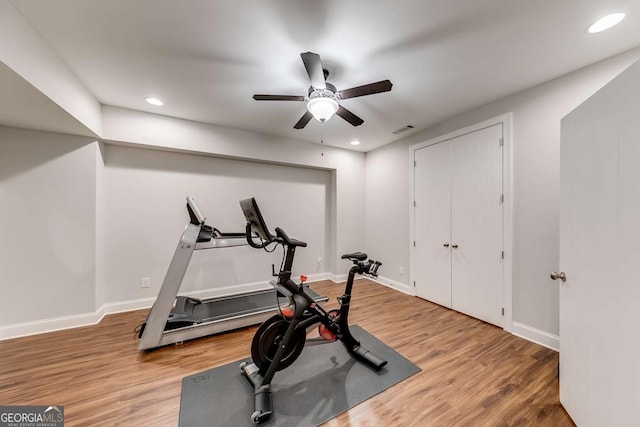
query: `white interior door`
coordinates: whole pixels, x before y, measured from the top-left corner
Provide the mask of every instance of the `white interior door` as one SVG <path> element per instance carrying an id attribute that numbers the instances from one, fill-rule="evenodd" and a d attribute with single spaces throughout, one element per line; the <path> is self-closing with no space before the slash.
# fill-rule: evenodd
<path id="1" fill-rule="evenodd" d="M 611 97 L 604 94 L 562 120 L 560 231 L 560 268 L 566 273 L 566 282 L 560 282 L 560 400 L 574 421 L 581 427 L 598 426 L 640 426 L 640 259 L 640 119 L 640 104 L 636 97 L 624 108 L 611 108 L 626 94 L 613 91 Z"/>
<path id="2" fill-rule="evenodd" d="M 502 220 L 502 123 L 467 134 L 452 140 L 451 200 L 452 226 L 452 307 L 456 310 L 493 324 L 502 326 L 503 264 L 502 255 L 503 243 Z"/>
<path id="3" fill-rule="evenodd" d="M 412 269 L 415 281 L 416 295 L 451 309 L 451 187 L 450 183 L 451 159 L 451 141 L 444 141 L 415 151 L 414 186 L 415 196 L 414 255 Z"/>

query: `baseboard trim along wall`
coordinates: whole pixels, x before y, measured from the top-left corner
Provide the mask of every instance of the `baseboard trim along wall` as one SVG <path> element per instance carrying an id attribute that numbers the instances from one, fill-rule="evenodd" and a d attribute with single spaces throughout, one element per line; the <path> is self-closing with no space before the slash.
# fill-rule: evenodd
<path id="1" fill-rule="evenodd" d="M 326 279 L 331 281 L 335 283 L 338 283 L 346 281 L 347 277 L 347 274 L 342 274 L 338 275 L 331 273 L 327 273 L 327 275 Z"/>
<path id="2" fill-rule="evenodd" d="M 0 341 L 79 327 L 94 325 L 100 322 L 105 315 L 150 308 L 155 301 L 155 297 L 113 303 L 105 303 L 96 312 L 73 315 L 14 324 L 4 326 L 0 326 Z M 512 334 L 559 352 L 559 336 L 514 321 Z M 179 294 L 200 298 L 220 297 L 238 293 L 269 289 L 271 286 L 268 281 L 263 281 L 235 286 L 231 286 L 192 292 L 181 293 Z M 409 285 L 379 276 L 373 281 L 409 295 L 413 295 L 413 290 Z M 319 274 L 308 275 L 307 283 L 311 283 L 324 280 L 329 280 L 335 283 L 345 282 L 348 274 L 317 273 Z"/>
<path id="3" fill-rule="evenodd" d="M 522 324 L 517 322 L 513 322 L 513 327 L 512 334 L 543 346 L 556 351 L 559 351 L 559 345 L 560 337 L 527 325 Z"/>
<path id="4" fill-rule="evenodd" d="M 399 291 L 412 296 L 414 295 L 413 289 L 408 285 L 404 283 L 398 282 L 388 278 L 380 276 L 373 280 L 378 283 L 388 287 Z"/>
<path id="5" fill-rule="evenodd" d="M 155 297 L 103 304 L 96 312 L 65 316 L 15 324 L 0 326 L 0 341 L 22 337 L 98 324 L 105 315 L 150 308 L 155 301 Z M 202 299 L 206 298 L 221 297 L 241 293 L 268 289 L 272 287 L 267 280 L 253 283 L 189 292 L 180 292 L 179 294 Z M 307 275 L 307 283 L 325 280 L 333 280 L 340 277 L 327 273 Z"/>
<path id="6" fill-rule="evenodd" d="M 0 341 L 10 339 L 69 329 L 86 326 L 94 325 L 100 322 L 104 315 L 104 306 L 94 313 L 87 313 L 40 320 L 13 324 L 4 326 L 0 326 Z"/>

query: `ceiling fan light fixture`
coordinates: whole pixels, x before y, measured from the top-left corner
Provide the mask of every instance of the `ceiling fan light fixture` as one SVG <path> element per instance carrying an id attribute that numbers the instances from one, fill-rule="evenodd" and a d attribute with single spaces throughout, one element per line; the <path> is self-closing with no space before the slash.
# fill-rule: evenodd
<path id="1" fill-rule="evenodd" d="M 328 97 L 316 97 L 309 100 L 307 104 L 307 110 L 312 114 L 314 118 L 323 123 L 331 118 L 338 110 L 339 106 L 336 100 L 332 98 Z"/>

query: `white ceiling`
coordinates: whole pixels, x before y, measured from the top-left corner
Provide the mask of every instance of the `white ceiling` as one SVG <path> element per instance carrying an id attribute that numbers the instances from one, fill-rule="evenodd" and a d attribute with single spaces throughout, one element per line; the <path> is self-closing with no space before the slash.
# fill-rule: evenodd
<path id="1" fill-rule="evenodd" d="M 80 135 L 93 135 L 84 125 L 67 113 L 55 103 L 48 98 L 43 96 L 41 92 L 0 61 L 0 120 L 0 125 Z"/>
<path id="2" fill-rule="evenodd" d="M 455 115 L 640 45 L 640 0 L 344 0 L 338 1 L 306 0 L 118 0 L 98 1 L 76 0 L 12 0 L 13 4 L 63 59 L 101 103 L 290 138 L 319 142 L 322 134 L 326 144 L 352 149 L 348 142 L 357 138 L 362 144 L 356 150 L 368 151 L 410 134 L 392 135 L 393 130 L 412 124 L 416 132 Z M 323 125 L 313 119 L 303 131 L 292 128 L 305 111 L 305 103 L 253 101 L 253 93 L 305 95 L 309 84 L 299 53 L 307 51 L 319 53 L 331 74 L 329 79 L 339 90 L 389 78 L 394 85 L 391 92 L 344 100 L 340 103 L 365 120 L 364 125 L 355 128 L 337 116 Z M 587 34 L 584 29 L 603 14 L 622 10 L 629 15 L 619 26 L 598 35 Z M 165 101 L 165 107 L 154 107 L 145 103 L 144 98 L 153 95 Z"/>

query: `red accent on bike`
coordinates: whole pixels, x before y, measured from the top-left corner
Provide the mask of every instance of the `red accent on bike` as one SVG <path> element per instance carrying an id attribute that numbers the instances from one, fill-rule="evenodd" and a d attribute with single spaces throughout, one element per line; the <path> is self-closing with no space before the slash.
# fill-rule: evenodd
<path id="1" fill-rule="evenodd" d="M 307 277 L 306 275 L 301 275 L 300 278 L 301 283 L 302 283 L 306 282 L 308 278 Z"/>
<path id="2" fill-rule="evenodd" d="M 281 307 L 281 312 L 284 317 L 290 318 L 294 316 L 294 311 L 292 307 Z"/>
<path id="3" fill-rule="evenodd" d="M 335 341 L 337 336 L 324 325 L 320 323 L 318 330 L 320 337 L 321 337 L 325 340 L 330 341 Z"/>

